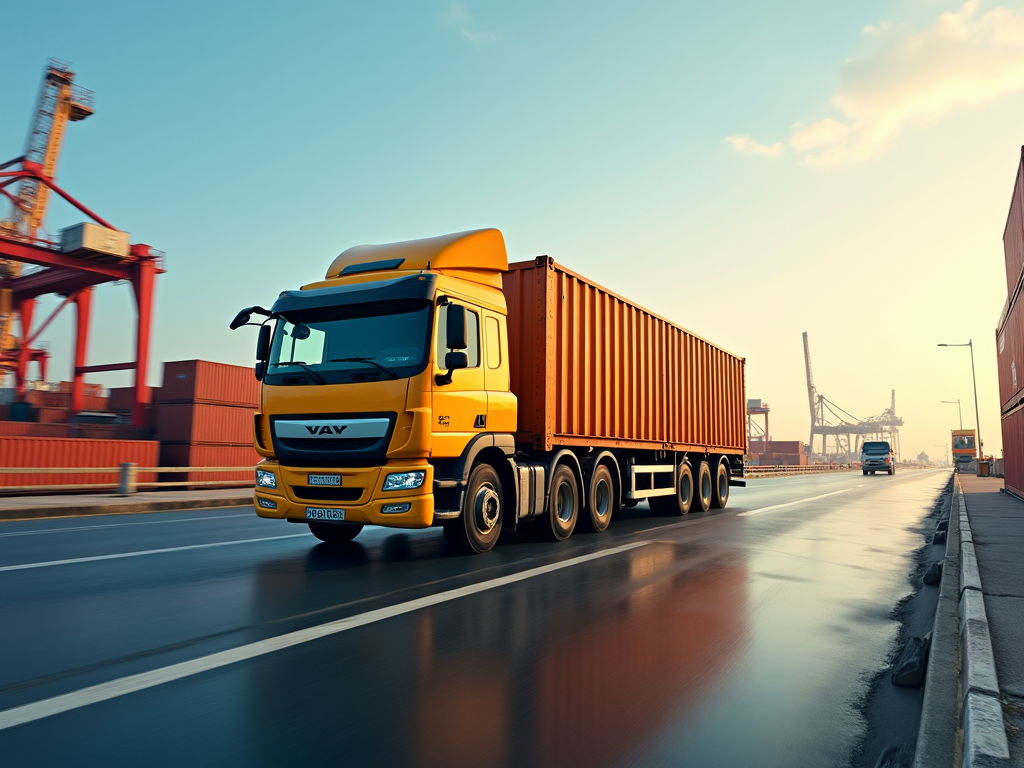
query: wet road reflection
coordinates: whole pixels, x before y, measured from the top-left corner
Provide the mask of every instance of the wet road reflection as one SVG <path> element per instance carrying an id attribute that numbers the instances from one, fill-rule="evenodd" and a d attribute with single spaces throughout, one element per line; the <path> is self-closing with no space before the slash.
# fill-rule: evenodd
<path id="1" fill-rule="evenodd" d="M 196 553 L 167 560 L 116 561 L 88 571 L 6 580 L 0 588 L 18 587 L 18 595 L 0 593 L 0 611 L 16 608 L 20 628 L 0 631 L 9 644 L 5 658 L 29 658 L 31 673 L 8 662 L 3 678 L 26 682 L 25 690 L 0 690 L 0 708 L 75 688 L 542 565 L 627 541 L 644 541 L 642 547 L 420 610 L 0 733 L 3 765 L 146 765 L 563 766 L 844 766 L 865 728 L 856 704 L 889 652 L 897 629 L 890 610 L 908 591 L 908 558 L 922 538 L 913 531 L 947 476 L 942 473 L 908 474 L 894 482 L 868 484 L 849 476 L 754 487 L 747 505 L 738 492 L 734 509 L 680 521 L 626 514 L 609 533 L 575 537 L 560 548 L 526 538 L 479 558 L 452 556 L 439 532 L 375 532 L 339 550 L 298 539 L 251 552 Z M 739 511 L 848 487 L 850 492 L 760 515 L 740 518 Z M 39 683 L 45 672 L 89 663 L 94 670 Z M 191 637 L 192 644 L 161 650 L 167 637 Z M 129 664 L 120 655 L 150 652 Z"/>

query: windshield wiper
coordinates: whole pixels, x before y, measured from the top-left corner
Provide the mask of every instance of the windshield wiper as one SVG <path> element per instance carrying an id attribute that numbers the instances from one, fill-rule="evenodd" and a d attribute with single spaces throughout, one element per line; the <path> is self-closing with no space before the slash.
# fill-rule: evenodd
<path id="1" fill-rule="evenodd" d="M 400 374 L 396 371 L 376 362 L 373 358 L 367 357 L 348 357 L 346 358 L 332 359 L 328 362 L 366 362 L 387 374 L 393 379 L 398 379 Z"/>
<path id="2" fill-rule="evenodd" d="M 287 366 L 292 365 L 301 367 L 307 372 L 316 384 L 322 385 L 327 384 L 326 380 L 306 363 L 299 361 L 293 361 L 289 362 L 272 363 L 272 367 Z"/>

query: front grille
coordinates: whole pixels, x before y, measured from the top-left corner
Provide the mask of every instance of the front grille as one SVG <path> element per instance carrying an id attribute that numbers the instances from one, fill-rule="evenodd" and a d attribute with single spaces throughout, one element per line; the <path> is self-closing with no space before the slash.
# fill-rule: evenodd
<path id="1" fill-rule="evenodd" d="M 292 489 L 296 497 L 304 500 L 327 501 L 358 501 L 363 493 L 363 489 L 353 487 L 293 486 Z"/>
<path id="2" fill-rule="evenodd" d="M 285 447 L 293 450 L 331 452 L 364 450 L 374 447 L 381 442 L 381 438 L 319 439 L 295 438 L 277 438 L 278 442 Z"/>

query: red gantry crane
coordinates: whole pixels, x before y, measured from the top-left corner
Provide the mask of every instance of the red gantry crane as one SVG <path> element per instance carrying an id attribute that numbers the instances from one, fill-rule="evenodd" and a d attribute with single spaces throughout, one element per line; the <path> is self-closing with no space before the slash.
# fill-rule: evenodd
<path id="1" fill-rule="evenodd" d="M 67 123 L 82 120 L 93 114 L 93 93 L 74 84 L 74 74 L 66 63 L 51 58 L 46 67 L 37 108 L 24 154 L 0 165 L 0 195 L 9 202 L 10 213 L 0 220 L 0 377 L 13 370 L 18 398 L 25 397 L 28 363 L 38 361 L 44 379 L 47 352 L 32 345 L 66 305 L 74 304 L 76 311 L 76 336 L 71 410 L 82 411 L 85 374 L 104 371 L 135 370 L 135 400 L 132 423 L 142 427 L 150 394 L 144 380 L 148 364 L 155 276 L 162 272 L 162 254 L 143 244 L 128 245 L 128 237 L 56 185 L 54 176 Z M 96 285 L 124 280 L 131 283 L 137 306 L 136 359 L 132 362 L 87 366 L 86 359 L 93 289 Z M 42 227 L 51 191 L 94 221 L 63 230 L 59 241 L 50 238 Z M 50 316 L 33 328 L 37 298 L 52 293 L 64 297 Z M 17 319 L 20 335 L 13 334 Z"/>

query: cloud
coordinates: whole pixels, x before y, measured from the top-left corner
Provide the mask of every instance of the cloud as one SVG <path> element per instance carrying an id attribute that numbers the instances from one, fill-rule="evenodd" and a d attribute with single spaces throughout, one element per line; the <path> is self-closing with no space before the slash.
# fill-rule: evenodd
<path id="1" fill-rule="evenodd" d="M 735 151 L 746 154 L 774 157 L 781 154 L 783 147 L 780 142 L 771 145 L 761 144 L 748 135 L 743 134 L 724 137 L 724 141 L 732 146 Z"/>
<path id="2" fill-rule="evenodd" d="M 471 15 L 461 3 L 454 2 L 449 5 L 447 12 L 441 18 L 442 22 L 449 26 L 453 27 L 467 40 L 477 47 L 481 47 L 487 43 L 497 39 L 498 35 L 494 33 L 476 29 Z"/>
<path id="3" fill-rule="evenodd" d="M 881 24 L 864 28 L 862 32 L 868 52 L 843 64 L 839 70 L 839 84 L 831 100 L 840 117 L 793 125 L 788 146 L 809 165 L 828 167 L 865 161 L 886 151 L 907 126 L 925 124 L 959 108 L 984 104 L 1015 91 L 1024 90 L 1024 12 L 1001 7 L 983 12 L 980 0 L 970 0 L 955 11 L 941 14 L 932 25 L 918 32 L 905 25 Z M 749 139 L 743 136 L 726 138 L 737 151 L 751 151 L 730 139 Z M 764 147 L 750 139 L 751 145 Z"/>

